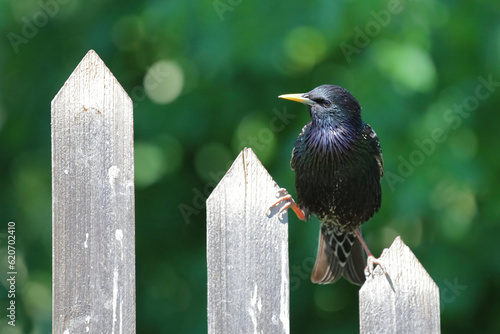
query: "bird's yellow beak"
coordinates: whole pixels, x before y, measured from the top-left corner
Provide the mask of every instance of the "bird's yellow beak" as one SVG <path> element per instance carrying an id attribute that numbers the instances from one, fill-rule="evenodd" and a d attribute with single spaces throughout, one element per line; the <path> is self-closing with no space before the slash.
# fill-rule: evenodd
<path id="1" fill-rule="evenodd" d="M 278 96 L 280 98 L 289 100 L 301 103 L 308 105 L 310 105 L 314 103 L 314 101 L 310 100 L 311 99 L 302 96 L 306 94 L 286 94 Z"/>

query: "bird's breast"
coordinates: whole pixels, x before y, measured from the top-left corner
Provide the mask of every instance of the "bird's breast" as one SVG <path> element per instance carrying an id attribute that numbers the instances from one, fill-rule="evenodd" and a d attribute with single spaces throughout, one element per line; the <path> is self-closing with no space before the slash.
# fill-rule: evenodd
<path id="1" fill-rule="evenodd" d="M 317 215 L 320 220 L 335 222 L 346 227 L 347 230 L 357 227 L 372 216 L 380 204 L 380 188 L 379 177 L 374 174 L 379 172 L 373 169 L 373 159 L 360 145 L 354 136 L 349 136 L 344 132 L 336 130 L 311 133 L 303 132 L 303 138 L 298 138 L 294 151 L 294 168 L 296 175 L 296 185 L 298 201 L 300 206 Z"/>

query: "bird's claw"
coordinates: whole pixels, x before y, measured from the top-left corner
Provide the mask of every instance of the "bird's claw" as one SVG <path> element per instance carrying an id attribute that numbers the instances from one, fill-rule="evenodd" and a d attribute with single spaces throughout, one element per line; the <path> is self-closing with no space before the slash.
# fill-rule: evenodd
<path id="1" fill-rule="evenodd" d="M 294 201 L 292 197 L 285 188 L 280 188 L 276 193 L 276 197 L 279 198 L 276 202 L 272 204 L 267 212 L 267 216 L 271 215 L 271 210 L 283 202 L 285 202 L 285 204 L 279 209 L 278 214 L 281 220 L 284 212 L 290 208 L 294 203 Z"/>
<path id="2" fill-rule="evenodd" d="M 289 195 L 289 194 L 286 188 L 279 188 L 276 193 L 276 197 L 278 198 L 284 196 Z M 275 203 L 274 205 L 276 205 Z"/>
<path id="3" fill-rule="evenodd" d="M 300 220 L 305 221 L 309 219 L 309 215 L 302 209 L 296 203 L 286 189 L 280 188 L 277 193 L 277 197 L 281 196 L 269 209 L 267 215 L 270 216 L 271 214 L 271 210 L 278 205 L 283 202 L 284 202 L 283 206 L 278 211 L 280 221 L 283 220 L 282 214 L 290 208 L 292 209 Z"/>
<path id="4" fill-rule="evenodd" d="M 366 278 L 373 277 L 374 277 L 374 265 L 378 265 L 384 274 L 384 275 L 388 275 L 388 274 L 382 263 L 379 258 L 375 258 L 372 254 L 367 257 L 367 265 L 365 269 L 365 274 Z"/>

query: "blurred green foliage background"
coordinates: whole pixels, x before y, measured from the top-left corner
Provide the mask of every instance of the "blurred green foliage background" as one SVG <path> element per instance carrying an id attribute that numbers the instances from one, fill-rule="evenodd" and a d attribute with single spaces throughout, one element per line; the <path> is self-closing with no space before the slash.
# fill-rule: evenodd
<path id="1" fill-rule="evenodd" d="M 154 1 L 0 0 L 0 289 L 0 333 L 49 333 L 51 329 L 51 197 L 50 102 L 88 50 L 95 49 L 134 101 L 136 174 L 137 333 L 206 333 L 206 303 L 205 200 L 243 146 L 251 146 L 277 182 L 294 193 L 294 176 L 288 164 L 294 141 L 309 116 L 304 106 L 277 99 L 278 94 L 305 92 L 325 82 L 346 87 L 363 105 L 363 118 L 377 131 L 384 153 L 383 203 L 380 211 L 364 228 L 365 239 L 377 255 L 400 234 L 440 288 L 443 333 L 500 333 L 500 206 L 499 129 L 500 79 L 500 3 L 495 0 L 463 1 L 381 1 L 276 1 L 250 0 Z M 343 281 L 325 286 L 312 285 L 309 277 L 317 246 L 318 222 L 302 223 L 290 214 L 291 333 L 354 333 L 359 330 L 358 288 Z M 6 235 L 8 221 L 17 223 L 17 327 L 7 326 Z"/>

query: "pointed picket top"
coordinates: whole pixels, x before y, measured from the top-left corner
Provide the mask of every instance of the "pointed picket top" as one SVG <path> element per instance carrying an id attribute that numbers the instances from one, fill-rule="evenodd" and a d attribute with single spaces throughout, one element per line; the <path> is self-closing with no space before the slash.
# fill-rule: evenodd
<path id="1" fill-rule="evenodd" d="M 277 200 L 276 195 L 279 188 L 251 149 L 245 148 L 236 159 L 231 167 L 207 200 L 207 251 L 208 281 L 208 333 L 214 334 L 235 333 L 289 333 L 289 282 L 287 213 L 280 218 L 275 208 L 268 214 L 269 207 Z"/>
<path id="2" fill-rule="evenodd" d="M 61 88 L 52 101 L 52 105 L 57 104 L 59 100 L 67 100 L 66 94 L 70 93 L 78 95 L 78 101 L 73 100 L 74 103 L 80 103 L 84 106 L 89 106 L 100 111 L 104 109 L 104 102 L 109 95 L 123 99 L 123 103 L 128 103 L 132 104 L 132 101 L 125 91 L 102 60 L 94 50 L 90 50 L 80 62 Z"/>
<path id="3" fill-rule="evenodd" d="M 134 198 L 133 108 L 132 101 L 97 54 L 91 49 L 78 65 L 51 103 L 52 167 L 53 286 L 52 291 L 53 308 L 52 333 L 136 333 L 135 294 L 135 221 Z"/>
<path id="4" fill-rule="evenodd" d="M 384 250 L 380 260 L 387 274 L 377 265 L 372 278 L 368 278 L 359 292 L 360 304 L 360 333 L 421 333 L 429 334 L 440 333 L 439 289 L 415 256 L 398 236 L 389 249 Z"/>

